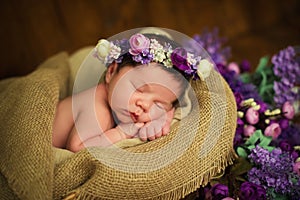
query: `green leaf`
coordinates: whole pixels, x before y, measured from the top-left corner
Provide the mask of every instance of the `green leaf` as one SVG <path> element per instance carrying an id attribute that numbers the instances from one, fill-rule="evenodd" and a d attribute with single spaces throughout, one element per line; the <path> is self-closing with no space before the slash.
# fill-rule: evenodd
<path id="1" fill-rule="evenodd" d="M 260 138 L 260 141 L 259 146 L 263 147 L 264 148 L 268 146 L 271 142 L 272 141 L 272 137 L 270 137 L 262 135 Z"/>
<path id="2" fill-rule="evenodd" d="M 269 56 L 265 56 L 261 58 L 260 57 L 259 63 L 257 67 L 255 72 L 259 72 L 265 69 L 263 68 L 266 68 L 269 60 Z"/>
<path id="3" fill-rule="evenodd" d="M 256 145 L 252 144 L 254 145 L 249 145 L 248 148 L 250 151 L 256 147 Z"/>
<path id="4" fill-rule="evenodd" d="M 276 148 L 272 146 L 265 146 L 264 148 L 270 152 L 274 150 Z"/>
<path id="5" fill-rule="evenodd" d="M 277 200 L 287 200 L 290 198 L 286 196 L 287 195 L 277 194 L 276 192 L 276 195 L 274 199 Z"/>
<path id="6" fill-rule="evenodd" d="M 247 180 L 247 179 L 241 176 L 237 176 L 236 179 L 237 181 L 246 182 Z"/>
<path id="7" fill-rule="evenodd" d="M 248 83 L 252 82 L 251 74 L 249 73 L 244 73 L 240 74 L 241 81 L 244 83 Z"/>
<path id="8" fill-rule="evenodd" d="M 262 79 L 261 77 L 261 82 L 259 86 L 258 85 L 259 95 L 261 93 L 261 89 L 267 85 L 267 76 L 264 71 L 260 71 L 259 74 L 260 72 Z"/>
<path id="9" fill-rule="evenodd" d="M 238 147 L 237 149 L 237 153 L 240 157 L 245 158 L 247 158 L 248 155 L 245 149 L 241 147 Z"/>
<path id="10" fill-rule="evenodd" d="M 251 144 L 253 145 L 257 143 L 261 136 L 262 135 L 261 130 L 256 130 L 253 134 L 253 135 L 249 137 L 245 143 L 247 145 L 251 145 Z"/>
<path id="11" fill-rule="evenodd" d="M 269 84 L 261 88 L 260 87 L 259 95 L 262 97 L 263 101 L 272 105 L 274 100 L 274 94 L 273 83 L 271 84 Z"/>
<path id="12" fill-rule="evenodd" d="M 251 163 L 246 159 L 242 157 L 239 157 L 235 162 L 235 163 L 232 167 L 230 172 L 235 176 L 237 176 L 247 173 L 252 167 Z"/>

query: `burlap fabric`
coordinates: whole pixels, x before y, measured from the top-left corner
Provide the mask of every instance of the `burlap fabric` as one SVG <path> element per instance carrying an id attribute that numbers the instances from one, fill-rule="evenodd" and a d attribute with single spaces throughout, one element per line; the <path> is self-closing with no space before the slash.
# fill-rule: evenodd
<path id="1" fill-rule="evenodd" d="M 65 96 L 68 88 L 69 64 L 67 54 L 61 53 L 51 58 L 41 65 L 37 70 L 25 77 L 4 80 L 0 82 L 1 117 L 0 130 L 1 137 L 0 144 L 0 184 L 1 188 L 0 199 L 60 199 L 64 198 L 73 199 L 179 199 L 194 191 L 201 185 L 207 184 L 211 177 L 225 168 L 236 156 L 234 152 L 232 143 L 236 125 L 236 107 L 234 98 L 230 89 L 221 76 L 216 73 L 213 73 L 224 86 L 226 99 L 219 96 L 218 91 L 208 91 L 204 82 L 192 82 L 199 106 L 201 112 L 192 112 L 180 122 L 175 123 L 169 136 L 163 137 L 154 141 L 131 147 L 126 148 L 125 151 L 139 154 L 153 152 L 162 148 L 172 142 L 174 138 L 178 136 L 178 130 L 183 131 L 180 141 L 185 141 L 184 135 L 195 133 L 193 139 L 182 155 L 176 157 L 173 162 L 157 169 L 138 173 L 129 170 L 119 170 L 98 160 L 90 152 L 95 151 L 100 157 L 111 158 L 116 158 L 119 151 L 113 148 L 96 150 L 92 148 L 69 156 L 61 162 L 54 164 L 54 151 L 51 144 L 52 123 L 54 118 L 55 107 L 60 97 Z M 219 115 L 224 115 L 225 122 L 220 122 L 221 129 L 216 138 L 207 141 L 207 131 L 211 126 L 212 115 L 211 110 L 212 106 L 219 108 Z M 148 167 L 149 160 L 139 160 L 134 156 L 128 156 L 116 161 L 117 165 L 125 169 L 129 166 Z M 204 145 L 214 147 L 203 154 Z M 160 162 L 156 155 L 150 162 Z M 211 98 L 221 99 L 212 104 Z M 195 126 L 195 119 L 200 119 Z M 179 150 L 182 143 L 177 143 Z M 167 155 L 161 154 L 162 158 Z"/>

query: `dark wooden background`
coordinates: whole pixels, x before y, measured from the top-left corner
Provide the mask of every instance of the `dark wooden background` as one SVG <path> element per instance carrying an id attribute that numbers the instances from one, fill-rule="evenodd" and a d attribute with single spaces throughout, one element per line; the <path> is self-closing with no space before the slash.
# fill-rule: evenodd
<path id="1" fill-rule="evenodd" d="M 218 27 L 221 35 L 228 38 L 227 45 L 232 47 L 233 60 L 240 61 L 245 58 L 249 59 L 252 65 L 256 66 L 259 58 L 267 54 L 271 55 L 287 45 L 295 45 L 300 44 L 300 0 L 294 0 L 213 0 L 105 0 L 2 0 L 0 4 L 0 20 L 1 24 L 0 35 L 0 78 L 24 75 L 35 69 L 38 64 L 48 57 L 60 51 L 66 51 L 71 53 L 78 49 L 87 45 L 94 45 L 100 37 L 108 37 L 128 29 L 147 26 L 157 26 L 176 30 L 190 36 L 202 32 L 205 27 L 211 29 Z"/>

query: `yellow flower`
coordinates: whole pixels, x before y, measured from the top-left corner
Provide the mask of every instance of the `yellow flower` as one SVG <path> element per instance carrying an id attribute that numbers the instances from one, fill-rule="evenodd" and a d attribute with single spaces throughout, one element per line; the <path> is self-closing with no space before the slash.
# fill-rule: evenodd
<path id="1" fill-rule="evenodd" d="M 213 64 L 206 59 L 203 59 L 203 61 L 202 59 L 198 65 L 197 73 L 200 78 L 202 81 L 210 75 L 210 71 L 212 70 L 213 66 Z"/>

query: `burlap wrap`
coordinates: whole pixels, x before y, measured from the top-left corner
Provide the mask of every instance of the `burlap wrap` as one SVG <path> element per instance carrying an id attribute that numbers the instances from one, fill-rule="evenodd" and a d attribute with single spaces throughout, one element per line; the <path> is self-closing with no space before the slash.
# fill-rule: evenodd
<path id="1" fill-rule="evenodd" d="M 180 122 L 185 135 L 193 131 L 197 133 L 191 144 L 182 155 L 177 158 L 170 164 L 153 171 L 136 173 L 122 170 L 118 170 L 102 163 L 93 156 L 88 150 L 84 150 L 71 156 L 58 164 L 54 165 L 54 155 L 51 143 L 52 124 L 56 105 L 60 97 L 65 96 L 68 88 L 69 64 L 68 55 L 62 52 L 44 62 L 37 70 L 27 76 L 0 81 L 0 98 L 1 102 L 0 109 L 1 116 L 0 131 L 1 135 L 0 146 L 0 187 L 0 199 L 61 199 L 66 197 L 70 199 L 179 199 L 194 191 L 201 185 L 207 184 L 211 177 L 225 168 L 236 156 L 234 152 L 232 143 L 236 125 L 236 107 L 234 98 L 230 89 L 221 76 L 219 79 L 224 85 L 226 96 L 225 101 L 220 101 L 215 105 L 211 105 L 210 98 L 214 97 L 219 98 L 217 92 L 209 92 L 203 82 L 193 82 L 192 86 L 196 93 L 201 112 L 193 112 L 181 121 L 173 125 L 170 135 L 141 145 L 127 148 L 126 151 L 139 153 L 155 151 L 172 141 L 176 135 Z M 205 136 L 211 120 L 211 106 L 222 108 L 227 112 L 218 114 L 225 116 L 225 122 L 222 126 L 221 133 L 211 151 L 203 156 L 199 156 Z M 125 167 L 136 161 L 134 157 L 124 157 L 119 164 Z M 106 156 L 115 156 L 115 150 L 103 151 Z M 195 118 L 201 118 L 197 127 L 194 122 Z M 143 165 L 147 165 L 147 161 L 141 161 Z M 219 76 L 215 72 L 213 76 Z"/>

